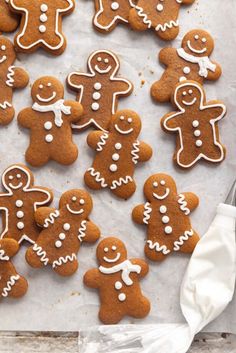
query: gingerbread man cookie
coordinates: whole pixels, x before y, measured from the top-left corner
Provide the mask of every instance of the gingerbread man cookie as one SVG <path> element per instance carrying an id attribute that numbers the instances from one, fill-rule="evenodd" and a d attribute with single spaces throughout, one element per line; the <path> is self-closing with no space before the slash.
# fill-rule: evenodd
<path id="1" fill-rule="evenodd" d="M 148 315 L 150 308 L 150 302 L 142 293 L 139 282 L 140 279 L 147 275 L 149 267 L 147 263 L 141 259 L 127 259 L 127 251 L 123 242 L 117 238 L 109 237 L 101 241 L 97 248 L 97 257 L 99 264 L 99 268 L 87 271 L 84 277 L 84 282 L 87 287 L 98 289 L 101 303 L 99 314 L 100 320 L 105 324 L 116 324 L 126 315 L 136 318 L 143 318 Z"/>
<path id="2" fill-rule="evenodd" d="M 37 210 L 35 214 L 35 219 L 38 225 L 43 228 L 35 244 L 27 250 L 26 257 L 27 262 L 34 268 L 40 268 L 47 265 L 51 265 L 54 271 L 60 275 L 65 276 L 69 276 L 75 273 L 78 267 L 77 254 L 80 248 L 82 242 L 94 243 L 100 236 L 100 231 L 96 225 L 88 219 L 90 213 L 93 205 L 91 196 L 84 190 L 73 189 L 66 192 L 61 196 L 59 204 L 59 211 L 53 208 L 43 207 Z"/>
<path id="3" fill-rule="evenodd" d="M 177 137 L 177 149 L 173 158 L 177 165 L 184 168 L 189 168 L 195 165 L 200 159 L 204 159 L 209 162 L 216 163 L 223 161 L 225 157 L 225 147 L 219 142 L 219 136 L 218 121 L 222 119 L 226 113 L 226 108 L 224 104 L 219 101 L 206 102 L 205 93 L 201 85 L 193 81 L 184 81 L 183 83 L 179 83 L 177 86 L 173 96 L 173 104 L 178 110 L 164 116 L 161 121 L 161 125 L 164 131 L 178 134 Z"/>
<path id="4" fill-rule="evenodd" d="M 139 117 L 135 112 L 128 110 L 124 110 L 116 113 L 112 118 L 110 125 L 109 132 L 94 131 L 89 134 L 87 140 L 88 145 L 97 152 L 92 165 L 87 171 L 84 178 L 86 185 L 92 189 L 96 190 L 108 187 L 117 197 L 127 199 L 132 196 L 136 189 L 136 184 L 133 178 L 135 167 L 138 162 L 146 162 L 152 157 L 152 149 L 148 144 L 138 141 L 137 139 L 141 130 L 141 121 Z"/>
<path id="5" fill-rule="evenodd" d="M 17 242 L 13 239 L 1 239 L 0 242 L 0 296 L 4 298 L 9 297 L 17 298 L 22 297 L 26 293 L 28 288 L 28 284 L 25 278 L 19 275 L 10 260 L 10 258 L 14 256 L 19 250 L 19 246 Z"/>
<path id="6" fill-rule="evenodd" d="M 8 0 L 12 11 L 21 15 L 20 29 L 15 38 L 15 46 L 20 52 L 30 53 L 35 51 L 40 47 L 44 49 L 48 52 L 54 55 L 58 55 L 62 54 L 66 47 L 66 40 L 62 32 L 62 17 L 69 14 L 74 11 L 75 5 L 74 0 L 39 0 L 35 1 L 21 0 Z"/>
<path id="7" fill-rule="evenodd" d="M 3 36 L 0 36 L 0 93 L 0 125 L 6 125 L 10 123 L 14 117 L 15 112 L 12 103 L 13 94 L 13 90 L 19 88 L 23 88 L 27 86 L 29 79 L 28 74 L 21 68 L 14 66 L 14 63 L 16 59 L 16 54 L 13 45 L 9 39 Z"/>
<path id="8" fill-rule="evenodd" d="M 19 21 L 18 17 L 10 11 L 9 4 L 9 0 L 0 0 L 0 32 L 11 32 L 13 31 L 17 28 Z"/>
<path id="9" fill-rule="evenodd" d="M 150 1 L 142 0 L 138 0 L 137 4 L 130 10 L 129 18 L 129 22 L 132 28 L 139 31 L 144 31 L 148 29 L 154 29 L 157 36 L 164 40 L 172 40 L 176 38 L 179 32 L 179 23 L 178 18 L 179 12 L 181 5 L 188 5 L 192 4 L 196 0 L 148 0 Z"/>
<path id="10" fill-rule="evenodd" d="M 133 89 L 132 83 L 125 79 L 115 76 L 118 72 L 120 65 L 118 58 L 111 52 L 106 50 L 100 50 L 91 54 L 88 60 L 88 65 L 89 73 L 72 72 L 68 77 L 67 81 L 70 88 L 78 92 L 77 99 L 83 106 L 84 110 L 84 115 L 77 124 L 73 128 L 82 129 L 87 127 L 93 125 L 102 130 L 107 130 L 112 115 L 117 111 L 118 99 L 121 96 L 126 96 L 130 95 Z"/>
<path id="11" fill-rule="evenodd" d="M 0 236 L 0 238 L 14 238 L 19 244 L 24 240 L 34 243 L 38 236 L 40 230 L 35 223 L 34 218 L 34 213 L 38 206 L 43 206 L 48 204 L 52 201 L 53 195 L 51 190 L 44 187 L 40 187 L 34 186 L 34 178 L 32 173 L 25 165 L 17 164 L 9 167 L 5 170 L 2 176 L 2 184 L 7 192 L 0 194 L 0 211 L 4 211 L 3 218 L 3 227 L 4 229 Z"/>
<path id="12" fill-rule="evenodd" d="M 174 180 L 169 175 L 163 174 L 157 174 L 148 178 L 144 186 L 144 194 L 147 200 L 145 204 L 139 205 L 134 208 L 132 214 L 133 220 L 139 224 L 143 224 L 147 226 L 147 239 L 145 247 L 145 253 L 148 258 L 153 261 L 163 261 L 169 253 L 174 252 L 192 253 L 199 239 L 198 235 L 193 229 L 190 222 L 189 215 L 198 205 L 199 201 L 197 196 L 190 192 L 178 194 Z"/>
<path id="13" fill-rule="evenodd" d="M 78 158 L 78 149 L 72 140 L 72 136 L 71 123 L 79 120 L 83 112 L 82 106 L 78 102 L 70 101 L 64 101 L 64 86 L 54 77 L 47 76 L 39 79 L 35 82 L 32 88 L 31 95 L 34 103 L 32 107 L 26 108 L 19 113 L 18 118 L 18 124 L 31 130 L 30 143 L 25 156 L 27 162 L 36 167 L 44 165 L 50 160 L 54 160 L 64 165 L 72 164 Z"/>
<path id="14" fill-rule="evenodd" d="M 209 57 L 212 53 L 214 48 L 214 41 L 208 32 L 201 30 L 192 30 L 186 34 L 182 41 L 181 48 L 177 49 L 173 48 L 165 48 L 160 51 L 159 60 L 166 68 L 160 80 L 156 82 L 152 85 L 151 92 L 152 97 L 159 102 L 165 102 L 169 101 L 174 90 L 177 84 L 185 80 L 193 80 L 203 85 L 204 80 L 217 80 L 221 75 L 221 67 L 215 62 L 211 61 Z"/>
<path id="15" fill-rule="evenodd" d="M 124 23 L 128 23 L 129 12 L 133 5 L 131 0 L 115 0 L 117 1 L 109 0 L 95 0 L 95 10 L 96 12 L 93 21 L 93 23 L 96 29 L 102 32 L 111 32 L 116 26 L 119 22 Z"/>

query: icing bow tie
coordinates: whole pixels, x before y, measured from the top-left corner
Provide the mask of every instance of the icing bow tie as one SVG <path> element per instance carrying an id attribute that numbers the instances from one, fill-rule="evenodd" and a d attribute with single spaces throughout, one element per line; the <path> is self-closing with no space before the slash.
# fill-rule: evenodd
<path id="1" fill-rule="evenodd" d="M 37 102 L 33 104 L 32 109 L 41 112 L 53 112 L 55 116 L 54 122 L 57 127 L 61 127 L 63 123 L 62 117 L 62 113 L 66 115 L 69 115 L 71 112 L 71 107 L 67 106 L 64 105 L 64 101 L 65 100 L 61 99 L 59 100 L 53 104 L 49 105 L 41 105 L 37 103 Z"/>

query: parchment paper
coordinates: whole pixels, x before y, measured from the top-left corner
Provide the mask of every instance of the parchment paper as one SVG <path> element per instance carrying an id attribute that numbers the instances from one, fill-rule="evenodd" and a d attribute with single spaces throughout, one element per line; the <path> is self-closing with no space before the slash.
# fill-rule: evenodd
<path id="1" fill-rule="evenodd" d="M 100 49 L 111 49 L 118 55 L 121 63 L 120 74 L 133 82 L 135 88 L 133 95 L 120 101 L 119 108 L 128 108 L 136 110 L 142 118 L 143 128 L 140 138 L 152 145 L 154 152 L 153 158 L 149 162 L 137 167 L 135 177 L 138 186 L 135 195 L 128 201 L 118 200 L 107 191 L 91 192 L 94 202 L 94 209 L 90 218 L 100 226 L 103 236 L 116 235 L 126 243 L 130 257 L 143 257 L 145 227 L 136 226 L 131 219 L 131 211 L 135 205 L 144 201 L 142 190 L 144 181 L 153 173 L 162 172 L 171 174 L 175 178 L 179 192 L 190 191 L 195 192 L 200 198 L 200 206 L 191 217 L 193 225 L 200 235 L 205 233 L 215 214 L 216 206 L 225 199 L 231 184 L 236 176 L 236 72 L 235 65 L 236 27 L 235 23 L 236 0 L 197 1 L 193 6 L 182 8 L 180 15 L 181 31 L 178 39 L 169 44 L 158 40 L 154 33 L 136 33 L 121 25 L 109 35 L 102 35 L 92 29 L 92 18 L 94 11 L 94 1 L 79 0 L 74 13 L 63 20 L 63 28 L 68 41 L 68 47 L 63 55 L 55 58 L 40 51 L 31 55 L 20 55 L 18 64 L 28 69 L 31 84 L 39 77 L 45 75 L 54 75 L 63 81 L 72 70 L 87 71 L 87 59 L 92 51 Z M 216 45 L 212 58 L 222 64 L 224 76 L 216 83 L 206 85 L 207 99 L 222 99 L 228 107 L 227 117 L 220 123 L 221 139 L 228 149 L 227 159 L 219 166 L 201 163 L 188 171 L 181 171 L 173 166 L 172 157 L 175 147 L 174 137 L 161 131 L 159 122 L 161 117 L 173 108 L 169 105 L 155 104 L 150 97 L 149 90 L 152 83 L 160 77 L 163 69 L 157 61 L 157 55 L 160 49 L 167 45 L 180 46 L 182 35 L 194 28 L 202 28 L 208 30 L 214 36 Z M 79 271 L 70 278 L 61 278 L 49 268 L 38 270 L 31 269 L 24 260 L 25 246 L 22 247 L 14 262 L 19 272 L 29 280 L 29 291 L 23 299 L 14 301 L 9 299 L 0 302 L 0 330 L 34 330 L 77 331 L 84 327 L 99 324 L 97 317 L 99 300 L 97 292 L 85 288 L 82 283 L 82 278 L 85 271 L 97 265 L 95 257 L 96 245 L 88 246 L 83 244 L 78 256 L 80 263 Z M 179 323 L 183 321 L 179 306 L 179 290 L 181 281 L 188 262 L 188 256 L 178 254 L 170 256 L 162 263 L 150 263 L 150 273 L 142 282 L 143 291 L 151 299 L 152 307 L 150 315 L 144 320 L 125 319 L 122 323 L 154 324 L 159 323 Z M 60 194 L 70 188 L 84 187 L 83 174 L 92 163 L 93 153 L 86 144 L 86 137 L 89 129 L 82 133 L 74 135 L 74 140 L 78 145 L 80 153 L 78 160 L 71 167 L 62 167 L 52 161 L 42 168 L 34 170 L 36 184 L 51 187 L 54 191 L 55 197 L 54 204 L 57 208 Z M 0 150 L 0 172 L 13 163 L 24 162 L 24 154 L 29 142 L 29 131 L 18 128 L 16 118 L 9 126 L 0 128 L 1 145 Z M 227 310 L 209 329 L 215 331 L 227 331 L 236 332 L 236 302 L 234 301 Z M 29 87 L 20 92 L 15 92 L 14 104 L 18 113 L 23 108 L 32 104 Z M 76 96 L 71 92 L 66 91 L 65 97 L 72 99 Z"/>

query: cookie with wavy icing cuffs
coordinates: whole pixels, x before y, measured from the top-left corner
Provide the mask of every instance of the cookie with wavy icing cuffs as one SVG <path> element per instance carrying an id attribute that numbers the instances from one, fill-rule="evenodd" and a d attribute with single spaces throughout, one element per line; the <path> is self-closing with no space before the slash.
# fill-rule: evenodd
<path id="1" fill-rule="evenodd" d="M 61 164 L 66 165 L 72 164 L 78 158 L 78 150 L 77 146 L 72 139 L 72 134 L 71 123 L 76 122 L 80 119 L 83 112 L 82 106 L 77 101 L 64 101 L 64 88 L 60 81 L 53 77 L 47 76 L 37 79 L 32 87 L 31 94 L 34 104 L 30 107 L 23 109 L 18 115 L 18 122 L 21 126 L 30 129 L 30 143 L 25 155 L 26 161 L 33 166 L 38 167 L 46 164 L 49 160 L 53 160 Z"/>
<path id="2" fill-rule="evenodd" d="M 223 161 L 225 157 L 226 151 L 225 147 L 220 143 L 219 136 L 218 122 L 226 115 L 226 106 L 218 100 L 207 102 L 204 90 L 202 86 L 196 82 L 192 81 L 184 81 L 178 84 L 172 98 L 173 104 L 177 109 L 176 111 L 166 114 L 161 121 L 161 126 L 165 132 L 174 133 L 176 134 L 176 151 L 173 157 L 175 163 L 179 166 L 185 168 L 192 168 L 196 163 L 202 159 L 206 160 L 207 162 L 218 163 Z"/>
<path id="3" fill-rule="evenodd" d="M 138 0 L 137 2 L 130 11 L 128 20 L 129 20 L 130 25 L 134 30 L 143 31 L 150 29 L 154 30 L 157 36 L 164 40 L 172 40 L 176 38 L 179 32 L 179 23 L 178 18 L 181 5 L 188 5 L 193 4 L 195 0 Z"/>
<path id="4" fill-rule="evenodd" d="M 68 15 L 74 11 L 75 5 L 74 0 L 39 0 L 35 1 L 23 0 L 9 0 L 9 4 L 12 11 L 21 16 L 19 32 L 15 35 L 15 46 L 17 50 L 26 53 L 31 53 L 39 48 L 43 48 L 49 53 L 55 55 L 59 55 L 63 53 L 66 47 L 66 39 L 62 32 L 62 20 L 63 16 Z"/>
<path id="5" fill-rule="evenodd" d="M 0 0 L 0 32 L 10 32 L 14 31 L 17 27 L 19 23 L 19 19 L 17 15 L 13 14 L 10 10 L 9 5 L 9 0 Z"/>
<path id="6" fill-rule="evenodd" d="M 2 211 L 3 226 L 3 230 L 0 236 L 0 238 L 14 238 L 20 245 L 23 240 L 34 243 L 38 236 L 40 231 L 34 220 L 34 214 L 38 207 L 49 205 L 53 198 L 53 194 L 50 189 L 40 186 L 34 186 L 34 178 L 32 172 L 27 167 L 22 164 L 16 164 L 7 168 L 2 175 L 2 183 L 6 192 L 0 194 L 0 211 Z"/>
<path id="7" fill-rule="evenodd" d="M 165 102 L 169 101 L 174 90 L 177 84 L 186 80 L 192 80 L 202 84 L 207 80 L 216 81 L 221 75 L 221 69 L 220 65 L 210 59 L 210 57 L 214 49 L 214 41 L 210 34 L 203 30 L 196 29 L 187 33 L 182 40 L 181 48 L 165 48 L 160 51 L 159 56 L 159 60 L 166 68 L 160 80 L 154 83 L 151 88 L 151 94 L 153 98 L 159 102 Z"/>
<path id="8" fill-rule="evenodd" d="M 118 99 L 123 96 L 124 97 L 129 95 L 132 93 L 133 87 L 132 83 L 125 79 L 117 76 L 118 71 L 120 67 L 120 63 L 118 57 L 110 51 L 104 50 L 100 50 L 92 53 L 88 60 L 89 73 L 73 72 L 68 76 L 67 82 L 70 88 L 76 92 L 77 92 L 77 99 L 83 106 L 84 110 L 84 114 L 80 121 L 73 126 L 74 129 L 84 129 L 91 125 L 92 125 L 102 130 L 107 130 L 108 128 L 111 117 L 117 111 Z"/>
<path id="9" fill-rule="evenodd" d="M 132 196 L 136 189 L 136 184 L 133 178 L 135 167 L 139 162 L 146 162 L 152 157 L 152 148 L 144 142 L 141 142 L 137 139 L 141 130 L 141 121 L 138 115 L 134 112 L 130 110 L 123 110 L 116 113 L 112 118 L 108 132 L 95 131 L 90 133 L 87 138 L 87 142 L 90 147 L 95 150 L 96 154 L 92 165 L 86 172 L 84 177 L 86 185 L 92 189 L 97 190 L 105 188 L 109 188 L 116 196 L 125 199 L 127 199 Z"/>
<path id="10" fill-rule="evenodd" d="M 133 209 L 132 216 L 133 220 L 139 224 L 147 225 L 147 238 L 145 248 L 145 253 L 148 258 L 153 261 L 162 261 L 171 253 L 179 252 L 188 253 L 192 253 L 199 239 L 198 235 L 192 227 L 189 216 L 191 212 L 198 206 L 199 201 L 197 196 L 190 192 L 178 194 L 175 182 L 169 175 L 159 173 L 148 178 L 144 185 L 144 194 L 147 200 L 145 204 L 138 205 Z"/>
<path id="11" fill-rule="evenodd" d="M 63 193 L 60 199 L 58 210 L 54 208 L 42 207 L 36 211 L 35 216 L 36 223 L 43 228 L 35 244 L 26 251 L 26 259 L 29 265 L 35 268 L 41 268 L 49 264 L 55 272 L 62 276 L 68 276 L 72 275 L 77 271 L 78 265 L 77 254 L 80 248 L 82 242 L 94 243 L 100 236 L 100 230 L 88 217 L 92 210 L 93 204 L 91 196 L 85 190 L 73 189 Z"/>
<path id="12" fill-rule="evenodd" d="M 123 242 L 115 237 L 109 237 L 101 241 L 98 246 L 96 251 L 99 267 L 86 272 L 84 276 L 84 284 L 91 288 L 98 289 L 101 303 L 99 314 L 100 320 L 105 324 L 117 324 L 124 316 L 130 316 L 136 318 L 143 318 L 149 314 L 150 308 L 150 302 L 143 294 L 140 287 L 140 279 L 147 275 L 149 268 L 147 263 L 141 259 L 127 259 L 127 251 Z"/>
<path id="13" fill-rule="evenodd" d="M 99 31 L 107 33 L 111 32 L 117 25 L 119 23 L 128 24 L 129 12 L 133 5 L 133 0 L 95 0 L 95 14 L 93 20 L 93 24 L 95 28 Z"/>
<path id="14" fill-rule="evenodd" d="M 18 252 L 19 246 L 17 242 L 13 239 L 0 239 L 0 293 L 0 297 L 4 298 L 8 297 L 17 298 L 22 297 L 26 293 L 28 288 L 28 284 L 25 278 L 19 275 L 16 270 L 10 259 Z"/>
<path id="15" fill-rule="evenodd" d="M 29 79 L 28 74 L 22 68 L 14 66 L 14 63 L 16 59 L 16 53 L 13 45 L 9 39 L 3 36 L 0 36 L 0 125 L 6 125 L 10 123 L 14 118 L 15 112 L 12 102 L 13 96 L 13 91 L 19 88 L 23 88 L 27 86 Z"/>

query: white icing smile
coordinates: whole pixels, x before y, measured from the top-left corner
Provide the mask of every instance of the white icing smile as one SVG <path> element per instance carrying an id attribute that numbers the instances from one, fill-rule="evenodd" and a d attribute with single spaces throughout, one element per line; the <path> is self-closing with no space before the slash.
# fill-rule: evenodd
<path id="1" fill-rule="evenodd" d="M 103 258 L 105 262 L 109 263 L 113 263 L 117 262 L 120 258 L 121 254 L 120 255 L 119 251 L 114 259 L 107 258 L 105 255 Z"/>
<path id="2" fill-rule="evenodd" d="M 112 68 L 110 64 L 107 68 L 108 69 L 101 69 L 97 66 L 99 65 L 96 65 L 95 68 L 96 71 L 102 74 L 108 73 L 111 69 Z"/>
<path id="3" fill-rule="evenodd" d="M 23 184 L 21 181 L 20 183 L 14 186 L 12 183 L 9 183 L 10 188 L 14 189 L 15 190 L 20 188 L 24 185 Z"/>
<path id="4" fill-rule="evenodd" d="M 1 57 L 3 58 L 0 59 L 0 64 L 4 62 L 7 58 L 5 55 Z"/>
<path id="5" fill-rule="evenodd" d="M 66 207 L 67 209 L 70 213 L 78 215 L 83 213 L 84 211 L 84 209 L 76 210 L 72 210 L 69 204 L 67 204 Z"/>
<path id="6" fill-rule="evenodd" d="M 191 51 L 197 54 L 202 54 L 206 52 L 207 50 L 207 48 L 204 48 L 200 50 L 198 50 L 192 47 L 191 42 L 189 39 L 187 42 L 187 45 L 190 50 Z"/>
<path id="7" fill-rule="evenodd" d="M 196 98 L 197 97 L 193 98 L 193 100 L 189 102 L 188 102 L 184 100 L 182 100 L 182 103 L 187 106 L 191 106 L 195 104 L 197 100 Z"/>
<path id="8" fill-rule="evenodd" d="M 170 189 L 168 188 L 166 188 L 166 191 L 164 195 L 162 196 L 159 195 L 155 193 L 153 193 L 153 197 L 157 199 L 158 200 L 162 200 L 166 198 L 169 194 L 170 193 Z"/>
<path id="9" fill-rule="evenodd" d="M 115 125 L 115 129 L 121 134 L 125 135 L 129 134 L 133 132 L 133 128 L 132 128 L 128 130 L 124 130 L 120 129 L 118 125 L 116 123 Z"/>
<path id="10" fill-rule="evenodd" d="M 56 96 L 56 92 L 54 91 L 52 95 L 48 98 L 42 98 L 38 93 L 36 96 L 39 101 L 47 103 L 48 102 L 52 101 Z"/>

